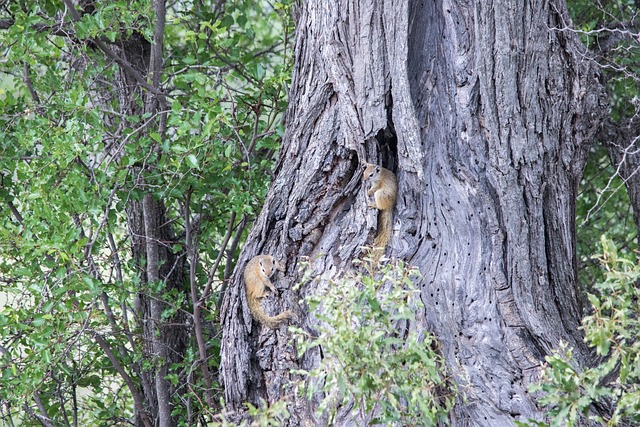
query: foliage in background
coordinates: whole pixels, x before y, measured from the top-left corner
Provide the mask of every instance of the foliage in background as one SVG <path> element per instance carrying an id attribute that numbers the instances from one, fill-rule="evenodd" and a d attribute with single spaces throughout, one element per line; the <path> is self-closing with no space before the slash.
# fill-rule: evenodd
<path id="1" fill-rule="evenodd" d="M 203 305 L 203 316 L 210 321 L 206 334 L 208 353 L 207 365 L 214 370 L 219 362 L 215 294 L 228 274 L 251 219 L 259 212 L 270 180 L 270 172 L 283 129 L 281 121 L 290 76 L 292 31 L 289 1 L 271 2 L 248 0 L 175 2 L 168 5 L 162 81 L 169 107 L 164 132 L 148 128 L 156 118 L 143 113 L 144 94 L 135 91 L 132 76 L 96 47 L 92 40 L 101 40 L 119 55 L 119 46 L 138 46 L 142 58 L 153 37 L 153 14 L 150 1 L 81 2 L 85 11 L 76 23 L 62 2 L 40 1 L 3 3 L 0 8 L 0 244 L 0 422 L 34 425 L 44 412 L 56 424 L 128 425 L 132 419 L 132 396 L 125 386 L 125 375 L 138 388 L 139 373 L 154 363 L 144 358 L 137 307 L 139 293 L 145 293 L 136 259 L 132 259 L 127 217 L 132 202 L 142 199 L 139 170 L 144 166 L 146 187 L 168 208 L 167 216 L 177 233 L 173 241 L 161 242 L 183 257 L 193 248 L 188 260 L 196 265 L 194 280 L 200 289 L 212 281 L 214 293 Z M 162 316 L 169 319 L 174 311 L 188 315 L 188 346 L 184 362 L 170 367 L 169 378 L 177 390 L 174 416 L 193 426 L 211 409 L 202 405 L 205 386 L 199 373 L 188 281 L 185 277 L 185 291 L 162 294 L 169 308 Z M 214 271 L 214 261 L 226 247 L 232 249 Z M 186 240 L 187 219 L 192 225 L 192 242 Z M 136 69 L 139 57 L 127 57 Z M 228 233 L 236 245 L 224 239 Z"/>
<path id="2" fill-rule="evenodd" d="M 287 408 L 287 402 L 282 399 L 268 406 L 267 401 L 261 400 L 261 407 L 256 407 L 247 402 L 246 405 L 248 414 L 252 419 L 252 421 L 244 420 L 239 424 L 229 421 L 224 413 L 218 415 L 215 422 L 207 424 L 207 427 L 281 427 L 290 418 L 290 414 Z M 216 420 L 221 418 L 221 422 Z"/>
<path id="3" fill-rule="evenodd" d="M 532 388 L 532 392 L 545 391 L 539 402 L 547 408 L 551 426 L 578 426 L 582 416 L 606 426 L 640 424 L 640 343 L 637 339 L 640 335 L 640 288 L 637 283 L 640 278 L 640 266 L 630 259 L 620 256 L 613 242 L 604 236 L 601 241 L 603 254 L 598 257 L 606 272 L 605 280 L 596 285 L 596 294 L 589 294 L 589 299 L 595 311 L 583 320 L 586 341 L 602 359 L 601 364 L 578 371 L 572 361 L 571 349 L 565 348 L 546 358 L 548 364 L 543 372 L 542 382 Z M 611 417 L 604 419 L 591 411 L 593 404 L 613 408 Z"/>
<path id="4" fill-rule="evenodd" d="M 603 2 L 594 2 L 590 0 L 569 0 L 567 4 L 576 30 L 593 58 L 599 63 L 608 88 L 611 120 L 621 125 L 624 120 L 638 115 L 638 101 L 640 93 L 640 51 L 638 41 L 638 2 L 631 0 L 619 0 Z M 628 152 L 636 151 L 635 134 L 633 140 L 599 141 L 592 148 L 580 187 L 577 203 L 577 243 L 580 284 L 586 293 L 604 277 L 600 267 L 592 258 L 592 254 L 597 253 L 600 236 L 606 234 L 620 245 L 620 252 L 632 256 L 637 249 L 637 232 L 629 199 L 618 166 L 613 164 L 603 144 L 616 144 Z"/>
<path id="5" fill-rule="evenodd" d="M 580 34 L 583 41 L 600 64 L 602 71 L 606 74 L 607 82 L 609 86 L 611 110 L 612 117 L 616 120 L 637 114 L 637 102 L 632 99 L 638 95 L 640 88 L 640 64 L 638 60 L 640 53 L 637 36 L 638 32 L 638 16 L 639 4 L 634 0 L 593 1 L 589 0 L 568 0 L 567 5 L 574 22 L 574 27 Z"/>
<path id="6" fill-rule="evenodd" d="M 366 273 L 353 273 L 325 286 L 317 284 L 319 291 L 306 300 L 310 312 L 318 314 L 317 336 L 310 336 L 302 329 L 291 327 L 298 339 L 300 354 L 320 345 L 324 356 L 319 366 L 310 372 L 300 371 L 307 379 L 301 390 L 310 398 L 319 393 L 324 397 L 318 409 L 318 416 L 323 419 L 329 418 L 328 426 L 335 415 L 337 405 L 352 403 L 362 414 L 375 414 L 369 424 L 432 425 L 445 421 L 453 405 L 456 391 L 444 372 L 444 362 L 437 350 L 437 343 L 431 335 L 419 335 L 413 328 L 416 313 L 421 312 L 422 304 L 419 291 L 412 283 L 419 273 L 400 261 L 380 267 L 375 279 L 373 267 L 368 264 Z M 303 283 L 310 282 L 310 268 L 306 268 Z"/>
<path id="7" fill-rule="evenodd" d="M 606 234 L 614 240 L 620 243 L 619 253 L 632 258 L 637 250 L 637 231 L 633 217 L 633 212 L 623 180 L 617 174 L 603 146 L 598 144 L 593 146 L 584 173 L 576 203 L 578 275 L 581 288 L 585 293 L 591 291 L 595 284 L 604 279 L 604 272 L 601 265 L 592 255 L 599 251 L 598 244 L 602 235 Z"/>

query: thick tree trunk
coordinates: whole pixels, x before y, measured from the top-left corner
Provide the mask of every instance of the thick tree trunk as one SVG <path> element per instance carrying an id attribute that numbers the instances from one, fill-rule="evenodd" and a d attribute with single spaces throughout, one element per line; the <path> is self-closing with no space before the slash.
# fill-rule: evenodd
<path id="1" fill-rule="evenodd" d="M 584 58 L 576 35 L 563 29 L 569 21 L 564 1 L 417 1 L 355 2 L 336 0 L 325 2 L 305 2 L 298 10 L 296 60 L 287 116 L 287 129 L 274 183 L 246 246 L 223 305 L 222 375 L 227 403 L 234 409 L 244 400 L 291 398 L 292 368 L 310 369 L 322 355 L 310 352 L 298 360 L 285 328 L 273 331 L 251 323 L 240 274 L 246 262 L 258 252 L 288 258 L 286 273 L 275 281 L 283 291 L 264 305 L 276 312 L 287 308 L 297 310 L 299 327 L 312 328 L 311 317 L 294 302 L 315 291 L 310 285 L 291 291 L 299 276 L 295 265 L 302 255 L 311 255 L 313 274 L 327 279 L 347 269 L 376 232 L 375 212 L 366 208 L 365 192 L 360 183 L 360 161 L 380 162 L 397 173 L 399 184 L 390 254 L 419 267 L 423 277 L 420 284 L 425 311 L 417 328 L 432 331 L 439 339 L 448 370 L 463 392 L 451 416 L 451 425 L 513 425 L 514 421 L 543 417 L 526 387 L 537 378 L 543 357 L 562 340 L 575 347 L 578 363 L 589 364 L 590 356 L 577 329 L 581 315 L 576 294 L 575 225 L 575 197 L 592 135 L 604 112 L 596 72 Z M 299 398 L 292 407 L 291 425 L 314 425 L 312 406 Z M 359 425 L 365 421 L 344 408 L 336 425 Z"/>

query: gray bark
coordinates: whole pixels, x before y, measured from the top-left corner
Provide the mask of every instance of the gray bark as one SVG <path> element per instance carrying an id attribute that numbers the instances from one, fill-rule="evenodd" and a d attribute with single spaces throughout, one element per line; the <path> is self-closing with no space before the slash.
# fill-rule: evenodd
<path id="1" fill-rule="evenodd" d="M 222 376 L 227 404 L 234 410 L 244 401 L 292 399 L 290 425 L 315 425 L 313 405 L 291 394 L 292 368 L 310 369 L 322 355 L 310 352 L 298 359 L 284 326 L 274 332 L 252 323 L 246 305 L 241 273 L 248 259 L 261 252 L 287 258 L 287 272 L 274 280 L 281 292 L 264 303 L 272 314 L 288 308 L 297 311 L 296 325 L 312 330 L 311 314 L 295 302 L 315 291 L 311 285 L 291 291 L 299 276 L 296 266 L 301 256 L 311 256 L 313 273 L 327 279 L 350 267 L 351 260 L 363 256 L 360 247 L 372 241 L 376 226 L 375 212 L 367 209 L 359 174 L 361 161 L 379 162 L 396 173 L 400 185 L 389 254 L 419 267 L 425 313 L 418 313 L 418 329 L 433 332 L 439 340 L 449 373 L 463 391 L 450 418 L 450 425 L 512 426 L 515 420 L 542 419 L 542 412 L 526 387 L 539 376 L 541 361 L 562 340 L 573 346 L 578 363 L 585 365 L 592 360 L 577 329 L 582 311 L 577 298 L 575 246 L 575 198 L 592 136 L 605 111 L 602 92 L 594 66 L 581 55 L 583 49 L 574 33 L 560 29 L 570 24 L 564 1 L 362 1 L 335 0 L 323 2 L 304 2 L 298 10 L 295 63 L 285 137 L 271 190 L 242 254 L 223 304 Z M 361 425 L 364 421 L 344 407 L 335 425 Z"/>
<path id="2" fill-rule="evenodd" d="M 155 294 L 150 299 L 150 325 L 151 334 L 147 337 L 151 343 L 151 348 L 155 366 L 155 389 L 157 397 L 158 417 L 158 426 L 167 427 L 174 425 L 171 416 L 171 404 L 170 393 L 171 385 L 166 378 L 168 371 L 167 367 L 168 361 L 169 349 L 160 338 L 165 336 L 162 315 L 164 305 L 161 294 Z M 154 200 L 152 194 L 145 194 L 143 202 L 143 212 L 146 243 L 146 262 L 147 280 L 153 287 L 160 281 L 159 268 L 159 232 L 160 224 L 156 221 L 162 217 L 160 204 Z"/>

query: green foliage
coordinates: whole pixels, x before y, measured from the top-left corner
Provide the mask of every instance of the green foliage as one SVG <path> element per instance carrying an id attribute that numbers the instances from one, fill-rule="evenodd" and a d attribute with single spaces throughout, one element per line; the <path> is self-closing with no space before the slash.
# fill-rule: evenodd
<path id="1" fill-rule="evenodd" d="M 572 359 L 571 349 L 562 348 L 556 353 L 546 358 L 548 364 L 543 373 L 542 382 L 533 387 L 531 391 L 542 391 L 541 404 L 548 407 L 552 426 L 578 426 L 581 415 L 604 425 L 614 426 L 626 423 L 640 423 L 640 343 L 637 338 L 640 334 L 639 306 L 640 290 L 636 284 L 640 276 L 640 267 L 628 259 L 619 255 L 613 242 L 604 236 L 601 241 L 603 254 L 599 258 L 606 271 L 605 280 L 596 286 L 597 294 L 589 294 L 589 300 L 593 307 L 593 313 L 582 320 L 586 341 L 604 359 L 599 365 L 580 370 Z M 603 417 L 592 412 L 591 407 L 595 402 L 606 407 L 609 403 L 614 409 L 610 417 Z"/>
<path id="2" fill-rule="evenodd" d="M 609 94 L 610 118 L 624 128 L 628 119 L 638 114 L 638 98 L 640 94 L 640 81 L 637 77 L 640 73 L 640 52 L 637 41 L 637 31 L 634 24 L 638 13 L 637 1 L 629 0 L 618 0 L 603 2 L 594 2 L 590 0 L 568 0 L 567 5 L 573 21 L 573 30 L 577 31 L 588 48 L 593 59 L 600 64 L 600 69 Z M 594 284 L 604 278 L 599 266 L 590 256 L 598 251 L 599 237 L 605 233 L 620 244 L 620 251 L 631 256 L 637 249 L 637 232 L 629 199 L 617 165 L 612 166 L 605 144 L 612 144 L 631 155 L 636 150 L 635 133 L 627 140 L 599 141 L 593 146 L 584 172 L 576 205 L 577 211 L 577 246 L 580 283 L 585 292 L 589 292 Z"/>
<path id="3" fill-rule="evenodd" d="M 245 420 L 239 424 L 228 420 L 224 413 L 217 417 L 222 419 L 206 425 L 209 427 L 276 427 L 281 426 L 289 419 L 290 415 L 287 408 L 287 403 L 281 400 L 276 402 L 269 406 L 263 399 L 260 407 L 253 406 L 249 403 L 245 403 L 249 416 L 254 420 L 250 423 Z"/>
<path id="4" fill-rule="evenodd" d="M 412 283 L 418 272 L 396 260 L 395 264 L 381 266 L 379 279 L 375 279 L 371 271 L 366 274 L 354 273 L 323 286 L 316 284 L 320 291 L 306 300 L 310 312 L 314 312 L 319 321 L 317 336 L 308 336 L 303 330 L 291 327 L 299 339 L 299 350 L 301 354 L 314 347 L 321 346 L 324 358 L 318 367 L 310 372 L 297 372 L 309 378 L 303 388 L 309 399 L 317 393 L 325 395 L 318 409 L 319 414 L 331 413 L 329 425 L 338 405 L 352 403 L 355 409 L 376 416 L 370 424 L 433 425 L 444 420 L 453 405 L 455 390 L 444 374 L 444 362 L 436 350 L 437 344 L 432 335 L 420 333 L 413 328 L 416 313 L 422 306 L 418 291 Z"/>
<path id="5" fill-rule="evenodd" d="M 591 256 L 599 251 L 600 236 L 606 234 L 615 241 L 620 242 L 619 252 L 627 257 L 633 257 L 637 248 L 637 232 L 634 221 L 632 208 L 622 179 L 617 175 L 605 149 L 602 145 L 595 145 L 592 149 L 584 173 L 576 203 L 577 243 L 578 272 L 581 288 L 586 292 L 590 292 L 595 284 L 604 279 L 604 273 L 598 260 Z"/>
<path id="6" fill-rule="evenodd" d="M 290 80 L 292 23 L 289 11 L 291 1 L 274 2 L 230 0 L 220 10 L 218 1 L 168 3 L 162 79 L 166 104 L 156 113 L 144 113 L 147 92 L 94 43 L 98 39 L 123 58 L 121 48 L 140 54 L 125 57 L 143 77 L 156 20 L 149 0 L 82 2 L 89 6 L 75 23 L 62 1 L 9 2 L 0 9 L 0 20 L 13 23 L 0 33 L 0 195 L 3 204 L 0 223 L 0 418 L 28 425 L 33 419 L 25 408 L 40 412 L 34 400 L 36 395 L 55 424 L 65 424 L 77 415 L 80 425 L 124 425 L 131 421 L 133 402 L 121 376 L 94 337 L 100 335 L 139 388 L 139 373 L 152 368 L 155 360 L 146 356 L 141 330 L 143 323 L 138 296 L 157 296 L 167 303 L 161 317 L 166 321 L 179 313 L 193 313 L 188 287 L 168 289 L 165 283 L 146 283 L 144 260 L 134 259 L 129 215 L 148 191 L 166 207 L 166 221 L 174 228 L 175 240 L 161 243 L 179 258 L 186 257 L 186 211 L 197 226 L 193 229 L 198 290 L 211 279 L 216 292 L 224 276 L 225 262 L 210 274 L 214 259 L 218 257 L 227 228 L 232 228 L 242 240 L 247 231 L 238 218 L 252 219 L 260 210 L 270 179 L 270 172 L 283 130 L 280 118 L 286 103 L 285 87 Z M 183 362 L 170 366 L 168 378 L 176 388 L 177 418 L 187 420 L 187 409 L 197 417 L 211 408 L 202 408 L 204 384 L 195 365 L 200 363 L 192 334 L 188 336 Z M 216 371 L 219 349 L 214 297 L 202 307 L 211 327 L 207 332 L 208 366 Z M 233 263 L 233 254 L 225 261 Z"/>
<path id="7" fill-rule="evenodd" d="M 606 76 L 610 94 L 611 116 L 614 120 L 619 121 L 624 118 L 634 116 L 637 112 L 637 102 L 633 100 L 638 96 L 640 88 L 639 81 L 637 77 L 640 73 L 640 52 L 637 41 L 637 30 L 635 24 L 638 12 L 638 4 L 633 0 L 616 0 L 605 2 L 594 2 L 590 0 L 568 0 L 567 5 L 577 30 L 586 46 L 593 52 L 596 59 L 602 66 L 602 70 Z"/>

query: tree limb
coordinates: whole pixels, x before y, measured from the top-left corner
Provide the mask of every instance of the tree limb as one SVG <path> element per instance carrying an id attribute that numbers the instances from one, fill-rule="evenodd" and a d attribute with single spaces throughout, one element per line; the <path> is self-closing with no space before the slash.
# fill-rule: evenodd
<path id="1" fill-rule="evenodd" d="M 196 269 L 198 260 L 198 256 L 196 239 L 193 235 L 190 210 L 191 192 L 189 191 L 186 196 L 185 207 L 186 244 L 189 261 L 189 277 L 193 309 L 193 316 L 195 333 L 200 357 L 200 365 L 205 385 L 205 395 L 208 407 L 215 407 L 212 391 L 212 382 L 210 373 L 207 364 L 207 355 L 200 310 L 201 301 L 198 297 L 196 279 Z"/>
<path id="2" fill-rule="evenodd" d="M 34 88 L 32 82 L 30 75 L 30 65 L 26 62 L 24 62 L 24 76 L 25 82 L 30 94 L 36 105 L 36 110 L 38 114 L 42 114 L 43 110 L 41 104 L 40 98 Z"/>
<path id="3" fill-rule="evenodd" d="M 22 216 L 18 210 L 15 206 L 11 201 L 7 201 L 7 203 L 12 213 L 16 219 L 20 224 L 22 224 L 24 220 Z"/>
<path id="4" fill-rule="evenodd" d="M 161 93 L 147 82 L 143 77 L 130 63 L 114 53 L 101 39 L 87 39 L 92 42 L 110 58 L 113 60 L 135 79 L 140 85 L 149 91 L 157 95 L 161 95 Z M 71 0 L 64 0 L 64 2 L 71 14 L 74 21 L 77 21 L 81 18 Z"/>
<path id="5" fill-rule="evenodd" d="M 140 394 L 134 382 L 117 359 L 109 346 L 103 338 L 97 332 L 93 332 L 92 335 L 107 357 L 108 357 L 116 371 L 120 375 L 131 392 L 135 407 L 141 418 L 145 426 L 146 427 L 153 427 L 153 425 L 144 409 L 142 396 Z"/>
<path id="6" fill-rule="evenodd" d="M 207 298 L 210 292 L 217 268 L 220 263 L 234 227 L 233 227 L 235 220 L 236 215 L 235 212 L 231 212 L 229 224 L 224 238 L 222 243 L 217 257 L 214 263 L 209 272 L 208 276 L 208 280 L 202 295 L 201 301 Z"/>
<path id="7" fill-rule="evenodd" d="M 223 300 L 233 268 L 233 256 L 238 246 L 244 230 L 247 224 L 247 216 L 244 212 L 243 215 L 237 227 L 235 235 L 233 240 L 229 248 L 227 249 L 226 254 L 227 259 L 224 272 L 222 288 L 221 288 L 216 307 L 219 313 Z"/>
<path id="8" fill-rule="evenodd" d="M 169 384 L 166 379 L 167 371 L 167 349 L 161 340 L 165 336 L 162 323 L 162 313 L 163 305 L 161 297 L 155 294 L 150 303 L 150 316 L 153 323 L 152 349 L 156 360 L 155 377 L 155 384 L 157 396 L 159 427 L 168 427 L 172 426 L 171 417 L 171 402 L 169 390 Z M 143 199 L 143 215 L 146 249 L 146 261 L 147 281 L 155 287 L 160 280 L 159 269 L 158 226 L 159 208 L 157 203 L 153 198 L 152 194 L 146 193 Z"/>

